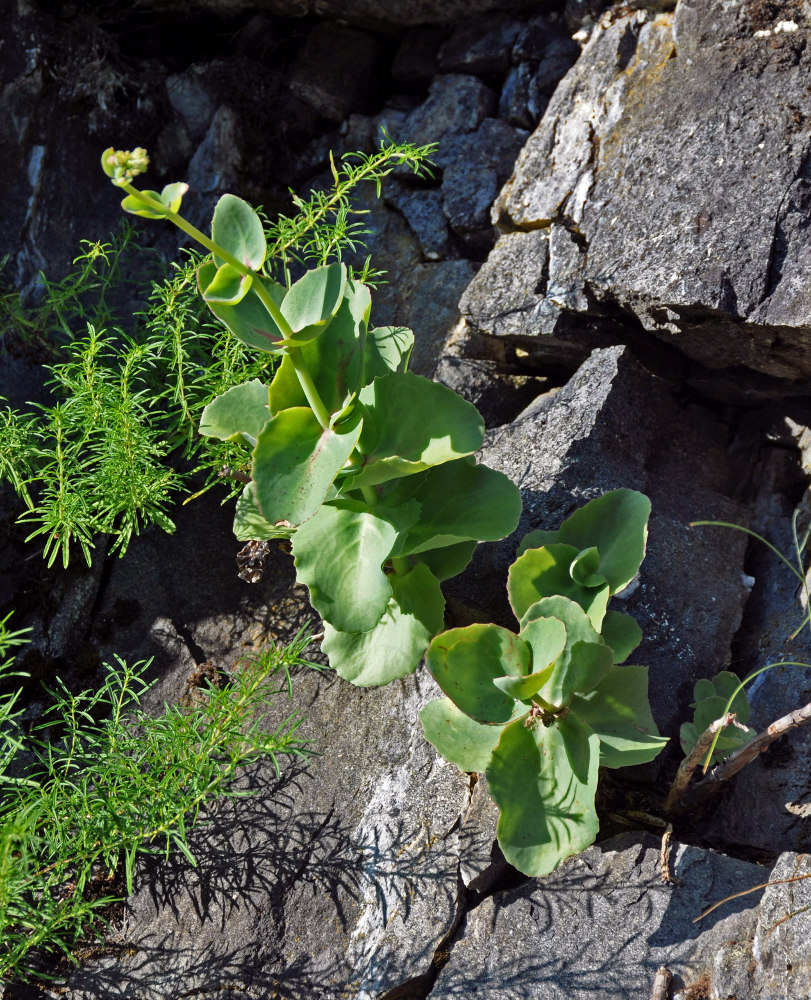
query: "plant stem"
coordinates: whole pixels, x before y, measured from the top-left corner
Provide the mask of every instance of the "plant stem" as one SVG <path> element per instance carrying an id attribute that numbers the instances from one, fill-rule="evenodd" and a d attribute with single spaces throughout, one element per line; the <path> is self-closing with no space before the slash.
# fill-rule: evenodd
<path id="1" fill-rule="evenodd" d="M 278 306 L 264 286 L 260 275 L 216 244 L 203 233 L 178 214 L 171 211 L 161 202 L 154 199 L 130 185 L 121 185 L 128 193 L 147 206 L 161 213 L 169 220 L 216 256 L 222 259 L 243 276 L 250 275 L 253 279 L 253 288 L 287 341 L 294 337 L 294 332 Z M 308 371 L 301 360 L 300 348 L 288 348 L 287 352 L 291 359 L 302 389 L 320 425 L 326 429 L 329 425 L 329 414 L 316 388 Z"/>
<path id="2" fill-rule="evenodd" d="M 401 576 L 410 571 L 412 567 L 408 557 L 406 556 L 396 556 L 391 559 L 392 566 L 395 576 Z"/>
<path id="3" fill-rule="evenodd" d="M 375 506 L 378 502 L 379 497 L 373 486 L 362 486 L 361 489 L 364 499 L 369 506 Z"/>
<path id="4" fill-rule="evenodd" d="M 319 394 L 309 371 L 304 363 L 300 348 L 288 347 L 287 353 L 293 366 L 302 389 L 313 412 L 320 425 L 326 429 L 329 425 L 329 413 Z"/>
<path id="5" fill-rule="evenodd" d="M 733 722 L 735 717 L 733 713 L 728 713 L 722 717 L 713 721 L 701 735 L 690 753 L 682 760 L 663 807 L 665 813 L 672 813 L 677 809 L 688 787 L 693 774 L 710 746 L 714 741 L 716 734 Z"/>
<path id="6" fill-rule="evenodd" d="M 708 776 L 696 785 L 694 792 L 704 798 L 718 789 L 723 782 L 729 780 L 777 739 L 794 729 L 811 724 L 811 702 L 777 720 L 713 769 Z"/>

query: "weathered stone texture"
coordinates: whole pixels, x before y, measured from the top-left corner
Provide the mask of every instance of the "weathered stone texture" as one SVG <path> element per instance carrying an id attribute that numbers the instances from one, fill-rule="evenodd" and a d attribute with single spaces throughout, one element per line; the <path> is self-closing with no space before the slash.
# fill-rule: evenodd
<path id="1" fill-rule="evenodd" d="M 574 232 L 585 250 L 575 269 L 586 295 L 564 302 L 549 294 L 543 270 L 528 271 L 525 284 L 566 312 L 583 315 L 618 308 L 630 319 L 711 369 L 742 366 L 792 381 L 811 376 L 811 314 L 804 288 L 808 249 L 806 208 L 810 146 L 804 123 L 811 114 L 811 99 L 807 91 L 809 14 L 802 5 L 792 5 L 793 28 L 776 30 L 784 14 L 755 18 L 757 3 L 711 4 L 682 0 L 674 13 L 636 12 L 607 14 L 593 31 L 580 59 L 554 93 L 541 124 L 525 146 L 513 176 L 499 196 L 492 215 L 506 227 L 526 230 L 562 226 Z M 523 329 L 528 336 L 544 331 L 529 314 Z"/>

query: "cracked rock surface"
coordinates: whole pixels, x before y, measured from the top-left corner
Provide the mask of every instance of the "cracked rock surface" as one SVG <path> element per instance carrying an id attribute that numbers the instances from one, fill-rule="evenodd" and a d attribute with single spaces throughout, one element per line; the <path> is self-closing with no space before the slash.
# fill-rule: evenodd
<path id="1" fill-rule="evenodd" d="M 811 377 L 811 322 L 804 278 L 808 268 L 807 213 L 811 100 L 807 91 L 810 14 L 806 4 L 716 3 L 681 0 L 674 11 L 615 10 L 594 28 L 580 58 L 555 91 L 542 121 L 523 149 L 514 173 L 493 207 L 493 218 L 505 229 L 528 234 L 508 237 L 525 258 L 510 294 L 522 312 L 501 312 L 497 295 L 487 317 L 490 286 L 500 287 L 496 265 L 489 281 L 480 282 L 470 309 L 477 325 L 498 335 L 537 337 L 566 329 L 569 314 L 611 318 L 621 326 L 639 326 L 710 369 L 741 367 L 799 383 Z M 560 231 L 572 233 L 581 252 L 553 252 Z M 548 251 L 543 241 L 533 230 L 547 232 Z"/>

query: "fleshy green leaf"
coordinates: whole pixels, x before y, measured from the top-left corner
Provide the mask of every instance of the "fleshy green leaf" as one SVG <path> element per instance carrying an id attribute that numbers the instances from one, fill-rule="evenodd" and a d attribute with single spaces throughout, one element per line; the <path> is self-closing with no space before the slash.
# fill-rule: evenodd
<path id="1" fill-rule="evenodd" d="M 175 182 L 167 185 L 162 189 L 160 197 L 161 201 L 166 205 L 171 212 L 176 213 L 180 210 L 183 197 L 188 190 L 188 184 L 181 182 Z"/>
<path id="2" fill-rule="evenodd" d="M 711 681 L 715 693 L 721 696 L 726 703 L 740 685 L 740 678 L 731 671 L 720 671 Z M 737 692 L 729 710 L 736 714 L 737 720 L 744 724 L 748 722 L 750 715 L 750 708 L 748 696 L 744 687 Z M 698 698 L 698 682 L 696 688 L 696 698 Z"/>
<path id="3" fill-rule="evenodd" d="M 483 442 L 484 424 L 474 406 L 443 385 L 410 373 L 391 373 L 376 379 L 360 393 L 364 416 L 364 433 L 359 445 L 365 459 L 361 470 L 353 480 L 350 488 L 379 484 L 400 476 L 410 475 L 473 453 Z"/>
<path id="4" fill-rule="evenodd" d="M 432 637 L 442 628 L 445 603 L 438 582 L 425 565 L 417 565 L 408 573 L 401 576 L 391 576 L 392 597 L 379 623 L 369 631 L 357 633 L 339 632 L 325 622 L 322 646 L 332 666 L 340 676 L 359 686 L 382 685 L 413 672 L 419 664 Z"/>
<path id="5" fill-rule="evenodd" d="M 222 440 L 239 439 L 242 434 L 247 434 L 254 442 L 271 417 L 268 405 L 268 388 L 258 378 L 245 383 L 235 386 L 218 396 L 204 408 L 199 425 L 199 431 L 202 435 Z"/>
<path id="6" fill-rule="evenodd" d="M 606 614 L 602 624 L 602 635 L 605 642 L 613 649 L 614 663 L 623 663 L 642 641 L 642 632 L 636 621 L 632 616 L 609 610 Z"/>
<path id="7" fill-rule="evenodd" d="M 699 733 L 703 733 L 714 721 L 723 717 L 725 713 L 727 699 L 723 698 L 719 694 L 712 697 L 704 699 L 697 705 L 694 715 L 694 721 L 696 728 Z"/>
<path id="8" fill-rule="evenodd" d="M 532 655 L 532 672 L 534 676 L 541 672 L 546 673 L 546 668 L 551 666 L 564 650 L 567 640 L 567 631 L 562 621 L 556 618 L 548 618 L 540 617 L 528 622 L 522 629 L 519 635 L 530 647 Z"/>
<path id="9" fill-rule="evenodd" d="M 461 573 L 471 561 L 477 542 L 472 540 L 440 548 L 422 552 L 414 559 L 427 565 L 441 583 Z"/>
<path id="10" fill-rule="evenodd" d="M 517 487 L 503 474 L 465 458 L 430 469 L 414 496 L 422 504 L 422 517 L 406 537 L 403 547 L 404 554 L 413 554 L 470 539 L 488 541 L 504 538 L 516 528 L 521 512 L 521 495 Z"/>
<path id="11" fill-rule="evenodd" d="M 278 352 L 283 350 L 281 342 L 285 337 L 260 299 L 256 291 L 257 282 L 262 283 L 278 306 L 282 301 L 285 293 L 284 287 L 266 278 L 256 275 L 253 280 L 252 286 L 245 296 L 238 303 L 231 305 L 219 302 L 207 302 L 211 311 L 245 346 L 267 352 Z M 201 292 L 210 285 L 216 271 L 216 265 L 211 261 L 206 261 L 198 267 L 197 276 L 198 286 Z"/>
<path id="12" fill-rule="evenodd" d="M 539 673 L 521 677 L 506 676 L 494 678 L 493 683 L 498 689 L 510 697 L 521 702 L 530 700 L 544 684 L 548 678 L 551 668 L 549 667 Z M 524 706 L 525 711 L 528 706 Z"/>
<path id="13" fill-rule="evenodd" d="M 166 210 L 157 208 L 153 209 L 136 197 L 132 195 L 128 195 L 121 202 L 121 208 L 127 213 L 154 220 L 166 219 Z M 159 192 L 149 189 L 144 189 L 142 193 L 161 203 L 161 196 Z"/>
<path id="14" fill-rule="evenodd" d="M 381 568 L 396 541 L 397 529 L 391 522 L 357 501 L 339 500 L 325 505 L 297 531 L 293 541 L 293 548 L 298 580 L 309 588 L 311 604 L 330 625 L 341 632 L 364 632 L 374 628 L 381 618 L 392 595 L 391 581 Z"/>
<path id="15" fill-rule="evenodd" d="M 308 405 L 306 396 L 302 389 L 289 355 L 285 353 L 275 372 L 269 388 L 270 408 L 274 415 L 283 410 Z"/>
<path id="16" fill-rule="evenodd" d="M 314 515 L 324 501 L 335 478 L 354 448 L 360 433 L 361 425 L 358 417 L 339 428 L 323 429 L 308 407 L 283 410 L 268 422 L 258 437 L 253 460 L 253 478 L 256 484 L 256 495 L 262 514 L 272 523 L 284 520 L 296 527 Z"/>
<path id="17" fill-rule="evenodd" d="M 252 207 L 245 201 L 231 194 L 224 194 L 217 203 L 212 220 L 212 241 L 251 270 L 256 270 L 262 266 L 266 253 L 266 241 L 261 220 Z M 226 262 L 215 256 L 218 266 Z"/>
<path id="18" fill-rule="evenodd" d="M 442 698 L 429 703 L 419 712 L 425 737 L 445 759 L 453 763 L 463 771 L 469 773 L 484 772 L 501 735 L 502 727 L 482 724 L 472 719 L 455 706 L 449 698 Z M 526 707 L 516 703 L 514 717 L 520 717 L 526 714 Z"/>
<path id="19" fill-rule="evenodd" d="M 257 540 L 267 540 L 279 538 L 290 538 L 294 533 L 295 529 L 289 526 L 281 525 L 275 526 L 266 520 L 259 509 L 255 494 L 255 483 L 249 482 L 237 499 L 233 528 L 234 533 L 237 539 L 242 541 Z"/>
<path id="20" fill-rule="evenodd" d="M 303 335 L 295 340 L 305 341 L 317 336 L 337 312 L 343 298 L 347 279 L 345 266 L 339 262 L 309 270 L 289 288 L 281 307 L 281 311 L 295 333 Z"/>
<path id="21" fill-rule="evenodd" d="M 363 384 L 368 385 L 375 377 L 382 376 L 391 372 L 406 372 L 414 341 L 413 332 L 405 327 L 380 327 L 368 332 L 365 346 Z"/>
<path id="22" fill-rule="evenodd" d="M 426 660 L 428 668 L 443 691 L 462 711 L 482 723 L 503 724 L 510 719 L 514 710 L 514 698 L 500 690 L 493 683 L 495 678 L 507 675 L 521 677 L 530 672 L 530 648 L 524 641 L 506 629 L 493 624 L 475 624 L 467 627 L 449 630 L 436 637 L 429 647 Z"/>
<path id="23" fill-rule="evenodd" d="M 613 664 L 613 653 L 594 629 L 585 612 L 577 603 L 561 596 L 542 599 L 531 606 L 521 620 L 522 629 L 535 618 L 551 617 L 560 619 L 565 626 L 567 635 L 566 647 L 557 659 L 549 679 L 539 693 L 548 702 L 557 707 L 566 706 L 574 692 L 586 692 L 599 682 Z"/>
<path id="24" fill-rule="evenodd" d="M 552 531 L 541 529 L 537 529 L 528 533 L 523 537 L 516 550 L 516 558 L 520 556 L 529 549 L 534 548 L 538 548 L 552 544 L 557 541 L 557 531 Z"/>
<path id="25" fill-rule="evenodd" d="M 522 720 L 514 721 L 504 728 L 486 770 L 489 791 L 500 810 L 497 832 L 500 847 L 508 862 L 528 876 L 547 875 L 568 857 L 584 850 L 594 841 L 599 826 L 594 804 L 599 762 L 599 740 L 586 726 L 568 718 L 547 727 L 537 724 L 534 729 L 525 728 Z M 573 770 L 571 761 L 575 762 L 578 771 Z"/>
<path id="26" fill-rule="evenodd" d="M 696 683 L 694 690 L 694 695 L 695 701 L 691 707 L 696 707 L 696 704 L 706 698 L 713 697 L 718 693 L 712 681 L 705 678 L 701 678 Z"/>
<path id="27" fill-rule="evenodd" d="M 617 489 L 589 502 L 577 510 L 564 521 L 558 532 L 558 542 L 576 547 L 578 551 L 596 546 L 600 555 L 599 571 L 608 581 L 613 595 L 627 586 L 635 576 L 644 557 L 647 537 L 647 524 L 651 508 L 649 499 L 641 493 L 627 489 Z"/>
<path id="28" fill-rule="evenodd" d="M 243 276 L 229 264 L 223 264 L 215 273 L 210 283 L 202 292 L 204 298 L 207 303 L 212 302 L 234 305 L 241 302 L 249 290 L 253 280 L 251 275 Z"/>
<path id="29" fill-rule="evenodd" d="M 578 550 L 572 546 L 563 544 L 550 544 L 540 548 L 528 549 L 509 567 L 507 587 L 510 603 L 517 617 L 520 621 L 530 606 L 540 599 L 560 595 L 568 598 L 584 609 L 596 630 L 600 628 L 609 598 L 609 586 L 605 583 L 597 587 L 585 587 L 572 578 L 570 568 L 579 555 Z"/>
<path id="30" fill-rule="evenodd" d="M 599 553 L 595 546 L 581 551 L 570 565 L 570 574 L 573 581 L 586 588 L 601 587 L 607 582 L 604 576 L 598 572 L 600 561 Z"/>
<path id="31" fill-rule="evenodd" d="M 655 758 L 668 741 L 660 735 L 651 713 L 648 697 L 648 667 L 635 665 L 617 666 L 613 667 L 596 687 L 585 696 L 575 695 L 570 705 L 570 714 L 574 713 L 596 733 L 600 740 L 600 762 L 602 766 L 615 768 L 647 762 Z"/>
<path id="32" fill-rule="evenodd" d="M 331 321 L 321 335 L 301 346 L 301 359 L 308 371 L 321 398 L 330 414 L 338 413 L 344 409 L 361 387 L 364 345 L 371 306 L 371 298 L 368 288 L 359 281 L 347 281 L 343 300 Z"/>

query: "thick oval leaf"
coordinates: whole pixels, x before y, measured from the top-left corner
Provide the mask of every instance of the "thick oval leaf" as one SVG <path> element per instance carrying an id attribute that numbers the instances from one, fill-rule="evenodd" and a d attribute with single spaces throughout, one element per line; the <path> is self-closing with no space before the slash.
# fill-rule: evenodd
<path id="1" fill-rule="evenodd" d="M 539 673 L 521 677 L 515 677 L 507 676 L 494 678 L 493 682 L 496 687 L 510 697 L 520 702 L 529 701 L 537 693 L 547 680 L 552 668 L 548 667 Z M 523 709 L 526 710 L 526 704 Z"/>
<path id="2" fill-rule="evenodd" d="M 275 415 L 283 410 L 308 405 L 307 399 L 296 374 L 295 368 L 288 354 L 284 354 L 275 372 L 269 388 L 270 405 L 271 413 Z"/>
<path id="3" fill-rule="evenodd" d="M 528 533 L 523 537 L 516 550 L 516 558 L 520 556 L 529 549 L 534 548 L 538 548 L 552 544 L 557 541 L 557 531 L 552 531 L 541 529 L 537 529 Z"/>
<path id="4" fill-rule="evenodd" d="M 471 540 L 440 548 L 422 552 L 415 558 L 417 562 L 425 563 L 441 583 L 462 572 L 470 562 L 477 545 L 477 541 Z"/>
<path id="5" fill-rule="evenodd" d="M 324 501 L 335 478 L 353 450 L 360 434 L 361 421 L 357 418 L 338 429 L 323 429 L 309 408 L 302 407 L 285 410 L 273 417 L 258 436 L 253 459 L 253 478 L 256 484 L 256 496 L 263 515 L 270 522 L 286 521 L 296 527 L 314 515 Z"/>
<path id="6" fill-rule="evenodd" d="M 260 540 L 269 540 L 279 538 L 289 538 L 294 534 L 295 529 L 284 524 L 274 525 L 266 520 L 259 509 L 255 494 L 255 483 L 249 482 L 237 499 L 233 527 L 236 538 L 241 541 Z"/>
<path id="7" fill-rule="evenodd" d="M 441 465 L 429 470 L 414 496 L 422 504 L 422 517 L 404 540 L 403 554 L 414 554 L 465 540 L 494 541 L 505 537 L 515 530 L 521 513 L 522 502 L 520 492 L 506 475 L 476 463 L 473 459 L 464 458 Z"/>
<path id="8" fill-rule="evenodd" d="M 599 553 L 595 546 L 581 551 L 570 565 L 570 575 L 575 582 L 587 588 L 604 586 L 607 582 L 604 576 L 598 572 L 600 561 Z"/>
<path id="9" fill-rule="evenodd" d="M 574 692 L 586 692 L 599 682 L 613 664 L 613 652 L 596 632 L 583 609 L 575 602 L 561 596 L 541 599 L 528 609 L 521 621 L 523 631 L 529 621 L 542 617 L 560 618 L 566 628 L 567 638 L 566 647 L 557 659 L 549 679 L 539 693 L 547 702 L 559 708 L 568 704 Z"/>
<path id="10" fill-rule="evenodd" d="M 549 873 L 568 857 L 584 850 L 594 841 L 599 826 L 594 804 L 599 762 L 599 740 L 587 727 L 565 719 L 546 728 L 541 725 L 529 730 L 520 719 L 504 728 L 486 770 L 489 792 L 501 810 L 497 828 L 498 843 L 508 862 L 528 876 L 541 876 Z M 571 761 L 576 761 L 577 773 L 573 770 Z"/>
<path id="11" fill-rule="evenodd" d="M 268 388 L 258 378 L 234 387 L 217 397 L 203 409 L 198 432 L 205 436 L 217 438 L 221 440 L 238 439 L 245 433 L 254 442 L 267 423 L 271 416 L 268 405 Z"/>
<path id="12" fill-rule="evenodd" d="M 507 675 L 520 677 L 530 673 L 530 648 L 520 638 L 508 630 L 492 624 L 477 624 L 466 627 L 449 630 L 436 637 L 429 647 L 426 660 L 428 668 L 443 691 L 462 711 L 481 722 L 491 724 L 503 724 L 511 718 L 514 710 L 514 698 L 498 689 L 493 682 L 495 678 Z"/>
<path id="13" fill-rule="evenodd" d="M 328 265 L 309 270 L 288 290 L 281 307 L 281 311 L 295 333 L 300 333 L 306 328 L 314 328 L 314 333 L 325 326 L 335 314 L 339 307 L 343 298 L 347 279 L 345 265 L 338 263 Z"/>
<path id="14" fill-rule="evenodd" d="M 367 287 L 358 281 L 347 281 L 343 298 L 337 311 L 325 330 L 315 339 L 301 347 L 301 357 L 328 412 L 332 414 L 341 412 L 360 389 L 363 370 L 363 353 L 371 305 L 371 296 Z"/>
<path id="15" fill-rule="evenodd" d="M 379 484 L 400 476 L 410 475 L 473 453 L 482 445 L 485 424 L 474 406 L 443 385 L 410 373 L 391 373 L 376 379 L 359 393 L 364 413 L 364 432 L 360 444 L 364 459 L 363 465 L 351 484 L 351 488 Z"/>
<path id="16" fill-rule="evenodd" d="M 241 301 L 250 289 L 253 280 L 252 275 L 242 275 L 228 263 L 219 267 L 213 277 L 210 284 L 202 291 L 203 297 L 207 303 L 213 302 L 234 305 Z"/>
<path id="17" fill-rule="evenodd" d="M 709 698 L 703 699 L 696 707 L 694 715 L 694 723 L 699 733 L 703 733 L 713 722 L 724 717 L 726 708 L 727 699 L 716 695 Z"/>
<path id="18" fill-rule="evenodd" d="M 258 215 L 247 202 L 231 194 L 225 194 L 218 200 L 212 220 L 212 241 L 247 267 L 256 270 L 262 266 L 266 252 L 266 242 L 262 223 Z M 218 265 L 226 262 L 215 255 Z"/>
<path id="19" fill-rule="evenodd" d="M 339 632 L 325 622 L 322 646 L 332 666 L 340 676 L 359 686 L 382 685 L 413 672 L 419 664 L 431 639 L 443 626 L 445 602 L 438 582 L 425 565 L 418 565 L 406 575 L 390 577 L 392 596 L 381 619 L 372 630 L 359 633 Z"/>
<path id="20" fill-rule="evenodd" d="M 556 543 L 539 548 L 526 550 L 509 568 L 507 586 L 510 603 L 517 618 L 521 620 L 528 608 L 540 599 L 560 595 L 568 598 L 584 609 L 595 629 L 599 631 L 609 598 L 609 586 L 605 583 L 597 587 L 585 587 L 573 579 L 570 570 L 579 553 L 573 546 Z"/>
<path id="21" fill-rule="evenodd" d="M 363 385 L 368 385 L 377 377 L 392 372 L 406 372 L 414 341 L 413 332 L 405 327 L 380 327 L 369 332 L 365 341 Z"/>
<path id="22" fill-rule="evenodd" d="M 607 611 L 602 624 L 602 636 L 605 642 L 612 648 L 615 663 L 623 663 L 642 641 L 642 631 L 633 616 L 614 611 Z"/>
<path id="23" fill-rule="evenodd" d="M 121 202 L 121 208 L 127 213 L 154 220 L 165 219 L 168 206 L 162 209 L 157 208 L 153 209 L 146 205 L 138 198 L 129 194 Z M 156 201 L 161 203 L 161 195 L 156 191 L 148 189 L 144 189 L 142 193 L 150 197 Z"/>
<path id="24" fill-rule="evenodd" d="M 167 185 L 161 191 L 160 199 L 168 208 L 173 214 L 179 211 L 183 197 L 189 188 L 188 184 L 181 182 L 175 182 Z"/>
<path id="25" fill-rule="evenodd" d="M 745 688 L 738 689 L 742 680 L 736 674 L 730 671 L 721 671 L 712 678 L 713 693 L 719 694 L 726 702 L 735 694 L 729 710 L 735 713 L 738 721 L 742 723 L 747 723 L 750 716 L 750 709 L 749 700 Z M 698 700 L 698 682 L 696 688 L 696 697 Z"/>
<path id="26" fill-rule="evenodd" d="M 565 648 L 567 640 L 567 631 L 561 619 L 540 617 L 527 623 L 521 631 L 520 636 L 530 647 L 532 654 L 532 674 L 546 673 L 547 668 L 551 666 Z"/>
<path id="27" fill-rule="evenodd" d="M 253 279 L 252 287 L 238 303 L 231 305 L 219 302 L 208 302 L 207 304 L 212 313 L 246 346 L 263 351 L 274 353 L 282 351 L 283 334 L 260 299 L 256 291 L 257 282 L 262 283 L 278 306 L 285 295 L 285 289 L 275 282 L 257 275 Z M 213 261 L 206 261 L 198 267 L 197 276 L 198 286 L 201 292 L 210 285 L 216 271 L 216 266 Z"/>
<path id="28" fill-rule="evenodd" d="M 570 711 L 587 724 L 600 739 L 600 762 L 602 766 L 615 768 L 648 762 L 655 758 L 668 741 L 660 735 L 651 713 L 648 697 L 648 667 L 635 665 L 613 667 L 593 690 L 585 696 L 577 695 L 572 699 Z"/>
<path id="29" fill-rule="evenodd" d="M 641 493 L 628 489 L 617 489 L 585 504 L 564 521 L 558 532 L 558 541 L 573 546 L 579 550 L 596 547 L 600 555 L 599 571 L 608 581 L 613 595 L 627 586 L 635 576 L 644 557 L 647 538 L 647 525 L 651 507 L 649 499 Z"/>
<path id="30" fill-rule="evenodd" d="M 309 588 L 311 604 L 333 628 L 343 632 L 364 632 L 374 628 L 381 618 L 392 595 L 392 587 L 382 567 L 395 542 L 397 531 L 393 524 L 356 501 L 340 500 L 325 505 L 298 529 L 292 542 L 298 580 Z"/>
<path id="31" fill-rule="evenodd" d="M 421 710 L 420 715 L 425 737 L 445 759 L 468 773 L 484 772 L 501 735 L 501 727 L 478 723 L 456 707 L 450 699 L 444 698 L 430 702 Z M 516 718 L 526 714 L 525 706 L 516 705 Z"/>

